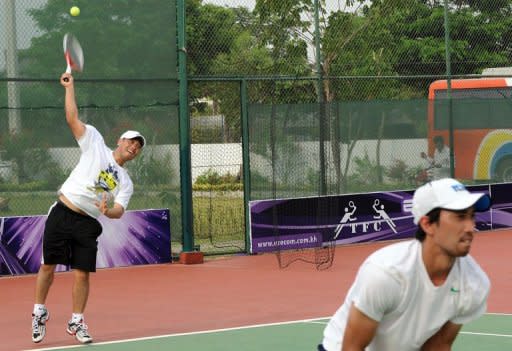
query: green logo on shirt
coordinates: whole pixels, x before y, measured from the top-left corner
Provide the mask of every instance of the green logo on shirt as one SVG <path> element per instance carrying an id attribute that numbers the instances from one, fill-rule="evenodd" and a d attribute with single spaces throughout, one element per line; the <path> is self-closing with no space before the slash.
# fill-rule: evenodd
<path id="1" fill-rule="evenodd" d="M 457 289 L 453 287 L 452 288 L 451 286 L 450 291 L 456 293 L 460 292 L 460 289 Z"/>

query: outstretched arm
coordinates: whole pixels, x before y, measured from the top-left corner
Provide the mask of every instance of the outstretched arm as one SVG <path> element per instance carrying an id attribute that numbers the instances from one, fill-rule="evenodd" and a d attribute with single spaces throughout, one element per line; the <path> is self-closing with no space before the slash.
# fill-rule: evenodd
<path id="1" fill-rule="evenodd" d="M 65 108 L 66 120 L 70 128 L 73 135 L 76 140 L 80 139 L 85 132 L 86 128 L 84 123 L 78 119 L 78 110 L 75 98 L 74 85 L 74 80 L 72 75 L 68 73 L 62 73 L 60 80 L 61 84 L 65 89 Z"/>

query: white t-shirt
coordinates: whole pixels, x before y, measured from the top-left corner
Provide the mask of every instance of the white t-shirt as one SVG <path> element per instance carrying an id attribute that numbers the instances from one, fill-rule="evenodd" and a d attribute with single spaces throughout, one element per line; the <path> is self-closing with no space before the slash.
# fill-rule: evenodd
<path id="1" fill-rule="evenodd" d="M 133 184 L 128 174 L 125 169 L 117 164 L 113 156 L 112 150 L 107 147 L 101 134 L 91 125 L 86 125 L 86 130 L 83 136 L 77 141 L 80 147 L 82 153 L 79 161 L 67 179 L 60 188 L 59 193 L 63 195 L 76 206 L 91 216 L 95 218 L 99 217 L 101 213 L 95 203 L 101 201 L 104 192 L 108 193 L 108 201 L 116 202 L 126 209 L 133 192 Z"/>
<path id="2" fill-rule="evenodd" d="M 323 346 L 328 351 L 341 351 L 342 341 L 350 307 L 352 303 L 367 316 L 379 322 L 375 337 L 366 349 L 368 351 L 405 351 L 420 350 L 421 346 L 448 321 L 458 324 L 465 324 L 478 318 L 485 312 L 487 298 L 490 288 L 490 280 L 473 258 L 469 256 L 457 258 L 444 284 L 435 287 L 428 275 L 422 259 L 421 242 L 415 239 L 394 244 L 378 250 L 367 258 L 360 268 L 343 304 L 336 312 L 324 330 Z"/>
<path id="3" fill-rule="evenodd" d="M 450 155 L 449 148 L 445 146 L 440 152 L 436 147 L 434 154 L 434 160 L 435 166 L 433 169 L 434 175 L 434 179 L 439 179 L 447 177 L 450 177 Z"/>

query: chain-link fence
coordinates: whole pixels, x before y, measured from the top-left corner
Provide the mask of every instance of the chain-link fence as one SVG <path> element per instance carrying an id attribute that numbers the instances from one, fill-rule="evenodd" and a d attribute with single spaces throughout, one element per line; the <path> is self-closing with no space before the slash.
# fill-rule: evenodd
<path id="1" fill-rule="evenodd" d="M 187 43 L 186 47 L 190 124 L 191 150 L 195 244 L 208 253 L 244 251 L 247 219 L 244 215 L 245 200 L 413 188 L 436 173 L 431 164 L 435 155 L 434 136 L 443 136 L 448 151 L 450 172 L 465 181 L 507 179 L 507 159 L 495 159 L 495 155 L 507 155 L 512 121 L 508 123 L 509 80 L 472 85 L 455 81 L 498 74 L 508 77 L 512 72 L 483 69 L 511 66 L 512 1 L 434 1 L 242 0 L 236 1 L 198 0 L 185 2 Z M 122 1 L 48 0 L 4 0 L 1 5 L 0 28 L 0 197 L 11 199 L 0 215 L 45 214 L 60 182 L 75 160 L 74 142 L 63 121 L 63 92 L 57 81 L 65 66 L 62 51 L 62 36 L 66 31 L 76 34 L 85 49 L 85 72 L 76 74 L 79 115 L 97 126 L 111 146 L 123 128 L 140 129 L 149 138 L 150 146 L 131 168 L 136 189 L 130 208 L 170 207 L 173 237 L 181 243 L 181 204 L 180 189 L 176 29 L 176 2 L 168 0 Z M 501 129 L 491 146 L 468 145 L 467 140 L 482 142 L 493 129 Z M 81 7 L 81 15 L 72 18 L 68 11 L 74 5 Z M 478 88 L 483 94 L 456 94 Z M 435 88 L 432 82 L 449 79 Z M 470 113 L 473 128 L 465 124 Z M 34 200 L 44 192 L 44 201 Z M 500 123 L 485 124 L 489 118 Z"/>
<path id="2" fill-rule="evenodd" d="M 65 121 L 64 110 L 64 89 L 59 83 L 60 76 L 66 67 L 62 48 L 64 32 L 72 32 L 79 40 L 84 50 L 85 64 L 83 72 L 74 74 L 76 97 L 81 120 L 96 127 L 110 147 L 114 148 L 120 135 L 127 129 L 139 130 L 145 136 L 148 144 L 136 160 L 126 165 L 136 189 L 127 209 L 171 208 L 171 230 L 177 251 L 181 245 L 181 220 L 179 162 L 178 96 L 176 38 L 176 7 L 173 1 L 127 1 L 5 0 L 0 5 L 0 166 L 0 216 L 45 215 L 56 198 L 57 190 L 78 161 L 80 151 Z M 81 8 L 80 16 L 72 17 L 68 11 L 73 4 Z"/>
<path id="3" fill-rule="evenodd" d="M 248 157 L 250 177 L 244 181 L 251 200 L 402 189 L 411 189 L 433 177 L 452 174 L 466 182 L 504 180 L 506 171 L 477 175 L 478 145 L 469 147 L 467 140 L 474 139 L 479 145 L 485 137 L 463 134 L 461 130 L 470 130 L 468 117 L 482 130 L 512 128 L 512 122 L 507 122 L 506 108 L 498 109 L 490 106 L 509 106 L 509 93 L 505 83 L 491 94 L 485 93 L 457 103 L 456 79 L 483 78 L 490 71 L 485 68 L 511 66 L 511 1 L 379 1 L 291 0 L 257 1 L 242 0 L 225 6 L 221 2 L 205 1 L 201 4 L 188 4 L 188 25 L 196 29 L 188 33 L 188 73 L 192 83 L 189 91 L 191 103 L 207 98 L 228 127 L 237 130 L 246 117 L 248 129 Z M 444 136 L 444 147 L 437 152 L 433 140 L 436 135 Z M 431 89 L 432 82 L 449 79 L 440 90 Z M 510 140 L 510 132 L 495 142 L 504 144 Z M 239 143 L 239 135 L 231 134 L 237 138 L 225 139 L 227 143 Z M 485 124 L 489 119 L 500 120 L 499 124 Z M 512 74 L 512 69 L 500 73 L 506 77 Z M 440 155 L 445 157 L 444 161 L 434 160 Z M 489 157 L 482 167 L 493 162 Z M 507 169 L 505 161 L 500 168 Z"/>

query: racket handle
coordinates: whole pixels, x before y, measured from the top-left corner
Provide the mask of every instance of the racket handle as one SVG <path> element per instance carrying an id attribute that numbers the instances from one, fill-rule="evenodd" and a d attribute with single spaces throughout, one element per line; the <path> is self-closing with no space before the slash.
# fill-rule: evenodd
<path id="1" fill-rule="evenodd" d="M 67 55 L 65 55 L 67 63 L 66 71 L 65 72 L 69 74 L 72 72 L 71 66 L 69 60 L 69 56 Z M 69 80 L 69 78 L 65 77 L 63 80 L 66 82 L 70 81 Z"/>
<path id="2" fill-rule="evenodd" d="M 71 65 L 70 67 L 69 62 L 66 69 L 66 73 L 70 74 L 71 72 Z M 66 82 L 69 82 L 69 78 L 66 77 L 62 79 Z"/>

